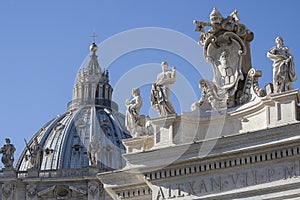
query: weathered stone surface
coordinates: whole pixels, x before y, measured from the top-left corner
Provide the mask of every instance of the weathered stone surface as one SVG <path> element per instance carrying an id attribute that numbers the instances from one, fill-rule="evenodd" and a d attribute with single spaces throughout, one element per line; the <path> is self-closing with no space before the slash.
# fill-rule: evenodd
<path id="1" fill-rule="evenodd" d="M 274 93 L 279 93 L 284 92 L 290 90 L 294 89 L 293 88 L 292 82 L 296 81 L 297 78 L 294 64 L 294 60 L 292 55 L 290 52 L 289 48 L 285 46 L 283 46 L 283 42 L 284 42 L 282 37 L 277 37 L 275 41 L 276 42 L 276 46 L 272 48 L 267 52 L 267 56 L 273 61 L 273 77 Z"/>

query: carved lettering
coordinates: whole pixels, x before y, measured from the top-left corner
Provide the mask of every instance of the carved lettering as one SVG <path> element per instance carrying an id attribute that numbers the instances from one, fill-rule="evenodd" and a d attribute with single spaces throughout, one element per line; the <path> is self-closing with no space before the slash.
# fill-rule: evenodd
<path id="1" fill-rule="evenodd" d="M 253 182 L 254 185 L 258 183 L 257 180 L 257 171 L 254 170 L 253 172 L 252 170 Z M 248 184 L 247 185 L 248 187 Z"/>
<path id="2" fill-rule="evenodd" d="M 200 183 L 200 193 L 203 193 L 203 191 L 206 192 L 208 192 L 207 188 L 203 179 Z"/>
<path id="3" fill-rule="evenodd" d="M 235 187 L 237 187 L 237 181 L 239 177 L 239 176 L 238 172 L 237 174 L 231 175 L 232 182 L 234 183 Z"/>
<path id="4" fill-rule="evenodd" d="M 180 186 L 184 186 L 184 183 L 178 183 L 177 185 L 176 183 L 178 193 L 177 194 L 178 197 L 183 197 L 184 195 L 183 193 L 182 195 L 183 187 Z"/>
<path id="5" fill-rule="evenodd" d="M 218 177 L 217 180 L 213 178 L 210 179 L 211 183 L 211 187 L 214 192 L 215 189 L 221 191 L 222 190 L 222 186 L 221 177 Z"/>
<path id="6" fill-rule="evenodd" d="M 195 194 L 194 187 L 195 181 L 191 181 L 193 182 L 189 182 L 185 184 L 185 188 L 187 189 L 188 195 L 194 195 Z"/>
<path id="7" fill-rule="evenodd" d="M 246 172 L 242 174 L 244 174 L 244 187 L 248 186 L 248 173 Z"/>
<path id="8" fill-rule="evenodd" d="M 165 199 L 165 197 L 162 187 L 159 187 L 157 195 L 156 200 L 160 200 Z"/>
<path id="9" fill-rule="evenodd" d="M 171 185 L 169 185 L 167 186 L 168 190 L 168 199 L 175 198 L 176 198 L 176 196 L 174 193 L 172 196 L 172 190 Z"/>
<path id="10" fill-rule="evenodd" d="M 271 180 L 271 176 L 272 178 L 275 174 L 275 170 L 273 168 L 269 168 L 267 174 L 268 180 L 270 183 Z"/>
<path id="11" fill-rule="evenodd" d="M 222 174 L 218 172 L 212 176 L 211 174 L 205 174 L 197 176 L 190 177 L 174 183 L 170 183 L 169 181 L 167 185 L 160 185 L 154 188 L 152 195 L 153 195 L 152 199 L 160 200 L 169 199 L 184 199 L 188 197 L 185 196 L 190 196 L 189 198 L 198 197 L 207 194 L 215 192 L 221 192 L 234 189 L 251 186 L 258 184 L 265 183 L 273 181 L 281 180 L 294 177 L 299 175 L 299 162 L 288 162 L 286 163 L 276 163 L 271 166 L 267 165 L 264 166 L 260 165 L 254 168 L 250 169 L 239 169 L 228 174 Z"/>
<path id="12" fill-rule="evenodd" d="M 285 177 L 285 179 L 290 178 L 297 176 L 296 173 L 296 168 L 295 164 L 291 164 L 293 165 L 289 167 L 287 166 L 284 167 Z"/>

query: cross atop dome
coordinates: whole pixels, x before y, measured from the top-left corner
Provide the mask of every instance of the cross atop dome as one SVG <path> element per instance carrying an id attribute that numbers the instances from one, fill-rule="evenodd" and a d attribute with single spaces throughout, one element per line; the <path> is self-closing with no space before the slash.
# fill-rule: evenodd
<path id="1" fill-rule="evenodd" d="M 94 31 L 93 35 L 89 36 L 93 38 L 93 42 L 90 46 L 90 50 L 94 55 L 95 53 L 98 49 L 98 48 L 95 42 L 96 37 L 98 37 L 98 36 Z"/>
<path id="2" fill-rule="evenodd" d="M 95 43 L 95 40 L 98 36 L 94 31 L 93 34 L 89 37 L 93 38 L 93 43 Z"/>

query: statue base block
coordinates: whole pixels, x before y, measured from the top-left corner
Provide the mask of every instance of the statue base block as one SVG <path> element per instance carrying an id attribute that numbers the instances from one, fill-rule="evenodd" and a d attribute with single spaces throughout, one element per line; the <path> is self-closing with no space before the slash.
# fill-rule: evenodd
<path id="1" fill-rule="evenodd" d="M 37 169 L 28 169 L 28 177 L 32 178 L 40 176 L 39 175 L 39 170 Z"/>
<path id="2" fill-rule="evenodd" d="M 154 139 L 153 135 L 151 136 L 143 136 L 134 138 L 126 139 L 122 141 L 124 145 L 126 148 L 126 153 L 131 153 L 140 152 L 148 150 L 152 148 L 154 144 Z"/>
<path id="3" fill-rule="evenodd" d="M 5 168 L 4 167 L 3 172 L 4 177 L 16 177 L 16 171 L 12 168 Z"/>
<path id="4" fill-rule="evenodd" d="M 177 131 L 174 130 L 178 130 L 178 122 L 180 117 L 176 115 L 169 115 L 171 116 L 162 117 L 150 120 L 154 128 L 154 148 L 159 148 L 163 147 L 172 146 L 174 145 L 174 141 L 176 134 Z"/>

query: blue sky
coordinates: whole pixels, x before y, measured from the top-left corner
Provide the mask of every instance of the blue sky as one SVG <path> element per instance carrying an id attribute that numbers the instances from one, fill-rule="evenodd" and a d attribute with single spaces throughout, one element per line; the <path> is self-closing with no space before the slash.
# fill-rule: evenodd
<path id="1" fill-rule="evenodd" d="M 66 0 L 62 1 L 54 0 L 50 1 L 32 0 L 23 1 L 10 0 L 0 2 L 0 24 L 1 28 L 0 47 L 0 67 L 1 71 L 0 88 L 1 93 L 0 104 L 0 144 L 4 144 L 4 138 L 9 137 L 17 148 L 17 156 L 24 147 L 24 138 L 28 140 L 36 132 L 47 122 L 57 115 L 65 112 L 67 103 L 72 99 L 72 90 L 76 75 L 83 61 L 89 54 L 89 46 L 92 41 L 90 35 L 95 31 L 98 36 L 95 41 L 101 46 L 103 41 L 111 41 L 115 35 L 134 29 L 148 27 L 162 28 L 174 33 L 182 34 L 186 38 L 197 42 L 199 33 L 194 32 L 193 19 L 208 21 L 211 10 L 216 7 L 224 17 L 230 14 L 233 10 L 238 9 L 241 23 L 246 25 L 255 35 L 254 39 L 251 44 L 252 64 L 254 68 L 263 70 L 263 76 L 260 80 L 261 87 L 272 81 L 272 63 L 266 56 L 266 52 L 275 45 L 274 40 L 279 35 L 285 39 L 285 45 L 289 46 L 294 57 L 298 77 L 300 73 L 298 65 L 300 48 L 299 33 L 299 13 L 300 4 L 298 0 L 282 1 L 277 0 L 253 1 L 196 0 L 184 1 L 175 0 L 171 1 L 154 0 L 150 1 L 131 0 L 115 1 L 90 0 L 84 1 Z M 151 80 L 155 81 L 155 75 L 153 78 L 145 72 L 137 70 L 142 69 L 147 70 L 153 66 L 153 74 L 160 71 L 159 63 L 164 60 L 168 61 L 171 66 L 175 65 L 181 76 L 187 80 L 194 93 L 189 101 L 192 102 L 199 97 L 198 82 L 201 76 L 192 64 L 184 57 L 177 55 L 173 52 L 157 48 L 146 48 L 130 51 L 117 57 L 110 63 L 101 64 L 101 59 L 110 53 L 116 52 L 124 47 L 124 42 L 134 44 L 135 40 L 125 41 L 99 49 L 100 66 L 109 70 L 111 79 L 111 84 L 116 88 L 114 92 L 118 92 L 118 87 L 123 84 L 129 72 L 135 72 L 130 76 L 137 76 L 139 80 L 147 80 L 144 85 L 136 85 L 141 88 L 144 99 L 142 113 L 151 115 L 148 93 Z M 185 94 L 185 87 L 175 83 L 173 88 L 177 88 L 174 101 L 177 113 L 189 110 L 179 102 Z M 120 103 L 120 111 L 124 110 L 123 99 L 119 95 L 114 95 L 116 102 Z M 162 38 L 175 47 L 181 45 L 176 39 Z M 199 61 L 203 59 L 201 45 L 198 50 L 191 52 L 199 57 Z M 149 41 L 149 35 L 143 34 L 136 39 Z M 294 84 L 294 88 L 299 88 L 300 82 L 298 79 Z M 203 64 L 201 69 L 210 68 L 209 64 Z M 180 89 L 184 95 L 180 96 Z M 125 98 L 130 97 L 130 92 Z M 157 37 L 157 41 L 163 39 Z"/>

